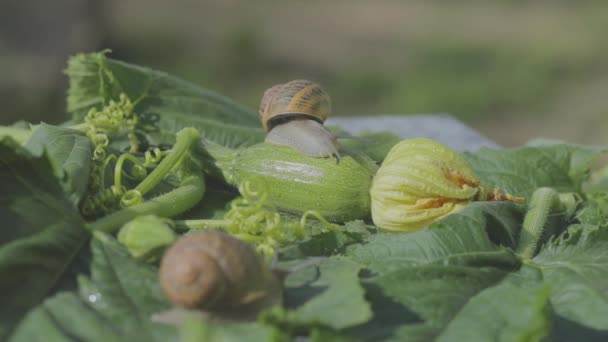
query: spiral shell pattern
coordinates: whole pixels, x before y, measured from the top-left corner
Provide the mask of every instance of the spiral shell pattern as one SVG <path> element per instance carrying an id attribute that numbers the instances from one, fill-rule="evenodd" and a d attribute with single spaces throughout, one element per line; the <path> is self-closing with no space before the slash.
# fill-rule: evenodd
<path id="1" fill-rule="evenodd" d="M 221 231 L 199 231 L 183 236 L 167 250 L 161 263 L 160 272 L 160 282 L 166 297 L 174 304 L 181 307 L 211 311 L 226 311 L 236 308 L 246 308 L 264 301 L 273 294 L 279 292 L 280 284 L 261 256 L 248 244 Z"/>
<path id="2" fill-rule="evenodd" d="M 277 124 L 299 116 L 308 118 L 323 123 L 328 117 L 331 110 L 331 103 L 329 95 L 323 89 L 320 85 L 314 82 L 306 80 L 294 80 L 286 83 L 275 85 L 266 91 L 260 104 L 259 115 L 264 128 L 268 132 Z"/>

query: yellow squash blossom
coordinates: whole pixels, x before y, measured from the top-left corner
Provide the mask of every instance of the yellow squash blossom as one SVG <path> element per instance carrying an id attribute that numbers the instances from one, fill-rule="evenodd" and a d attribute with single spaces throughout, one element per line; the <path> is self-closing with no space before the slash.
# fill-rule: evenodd
<path id="1" fill-rule="evenodd" d="M 462 208 L 476 197 L 481 190 L 479 180 L 461 155 L 449 148 L 433 140 L 421 138 L 403 140 L 393 147 L 385 159 L 374 178 L 371 190 L 371 206 L 373 222 L 380 228 L 393 231 L 414 231 L 422 228 L 433 221 Z"/>

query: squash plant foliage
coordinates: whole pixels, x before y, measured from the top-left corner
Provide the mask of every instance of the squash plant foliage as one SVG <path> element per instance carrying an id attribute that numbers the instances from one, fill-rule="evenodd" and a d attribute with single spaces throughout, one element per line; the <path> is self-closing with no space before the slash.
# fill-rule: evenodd
<path id="1" fill-rule="evenodd" d="M 526 205 L 503 202 L 476 202 L 416 232 L 397 234 L 380 231 L 369 220 L 346 222 L 337 229 L 319 230 L 319 222 L 308 220 L 305 228 L 319 231 L 281 246 L 277 254 L 278 266 L 287 267 L 309 264 L 286 278 L 283 306 L 263 310 L 256 321 L 235 323 L 213 321 L 197 316 L 188 317 L 178 326 L 162 324 L 151 318 L 170 307 L 158 285 L 158 264 L 133 258 L 115 238 L 113 224 L 123 219 L 118 201 L 139 201 L 127 218 L 146 212 L 166 217 L 215 219 L 224 215 L 226 204 L 238 194 L 218 177 L 218 172 L 201 161 L 191 142 L 200 139 L 231 149 L 242 149 L 262 141 L 264 136 L 255 112 L 206 89 L 157 71 L 107 58 L 105 52 L 74 56 L 68 63 L 69 89 L 67 99 L 71 120 L 60 126 L 19 124 L 1 129 L 0 138 L 0 340 L 13 341 L 200 341 L 278 341 L 296 339 L 317 341 L 539 341 L 608 341 L 608 189 L 606 176 L 590 177 L 591 163 L 607 149 L 540 140 L 518 148 L 501 150 L 484 149 L 463 155 L 483 182 L 529 200 L 537 188 L 548 187 L 559 193 L 575 194 L 575 210 L 567 215 L 551 213 L 533 253 L 518 254 Z M 121 187 L 105 189 L 98 183 L 116 184 L 111 175 L 100 171 L 110 154 L 120 155 L 129 151 L 141 162 L 127 161 Z M 175 158 L 177 166 L 141 189 L 142 198 L 130 197 L 125 190 L 161 165 L 160 158 Z M 102 128 L 100 118 L 90 127 L 91 113 L 118 110 L 119 106 L 138 115 L 120 117 L 127 127 Z M 396 137 L 376 134 L 373 138 L 387 141 L 370 147 L 376 160 L 387 154 Z M 187 206 L 174 211 L 151 200 L 189 201 Z M 369 153 L 365 144 L 355 143 L 351 147 Z"/>

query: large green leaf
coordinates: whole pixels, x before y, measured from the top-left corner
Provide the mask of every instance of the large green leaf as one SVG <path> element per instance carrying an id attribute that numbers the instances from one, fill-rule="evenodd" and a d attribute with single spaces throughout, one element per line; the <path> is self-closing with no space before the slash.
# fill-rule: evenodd
<path id="1" fill-rule="evenodd" d="M 557 313 L 567 319 L 585 326 L 596 329 L 606 330 L 608 335 L 608 228 L 586 225 L 577 225 L 571 227 L 559 238 L 548 243 L 532 261 L 532 265 L 539 268 L 545 280 L 551 287 L 551 303 Z"/>
<path id="2" fill-rule="evenodd" d="M 445 324 L 453 318 L 467 301 L 481 290 L 498 282 L 506 275 L 507 271 L 496 268 L 486 267 L 452 266 L 422 265 L 405 267 L 365 281 L 366 297 L 371 303 L 374 316 L 372 320 L 365 324 L 351 329 L 348 334 L 368 340 L 379 341 L 390 340 L 428 340 L 435 336 Z"/>
<path id="3" fill-rule="evenodd" d="M 578 283 L 576 277 L 570 282 L 559 281 L 553 276 L 547 274 L 545 268 L 530 263 L 517 272 L 511 274 L 498 284 L 481 292 L 470 300 L 454 318 L 441 332 L 440 341 L 485 341 L 489 340 L 504 341 L 537 341 L 550 339 L 557 341 L 605 341 L 608 337 L 608 329 L 603 328 L 595 329 L 589 326 L 596 322 L 605 322 L 606 314 L 596 309 L 605 304 L 605 299 L 599 303 L 592 303 L 593 295 L 587 297 L 579 287 L 586 286 Z M 569 308 L 577 314 L 564 315 L 563 308 Z M 565 303 L 558 300 L 572 295 L 569 302 Z M 572 320 L 574 316 L 578 321 Z M 603 278 L 607 278 L 605 272 Z"/>
<path id="4" fill-rule="evenodd" d="M 364 297 L 364 290 L 359 282 L 358 275 L 361 270 L 361 265 L 339 257 L 333 257 L 323 261 L 318 268 L 312 267 L 293 273 L 287 278 L 285 291 L 286 305 L 290 310 L 286 318 L 293 325 L 310 325 L 321 324 L 335 329 L 339 329 L 363 323 L 369 320 L 372 315 L 370 306 Z"/>
<path id="5" fill-rule="evenodd" d="M 141 329 L 151 324 L 150 319 L 151 315 L 167 309 L 169 305 L 163 295 L 159 284 L 157 267 L 145 263 L 134 259 L 116 240 L 108 235 L 97 234 L 92 243 L 93 260 L 91 267 L 91 283 L 81 287 L 81 292 L 84 298 L 88 298 L 91 305 L 111 321 L 118 323 L 127 331 Z"/>
<path id="6" fill-rule="evenodd" d="M 447 266 L 424 265 L 403 268 L 375 278 L 367 282 L 382 289 L 383 293 L 390 298 L 402 304 L 421 319 L 435 326 L 442 326 L 473 296 L 481 290 L 497 282 L 506 275 L 507 271 L 489 267 Z"/>
<path id="7" fill-rule="evenodd" d="M 22 341 L 26 342 L 65 341 L 75 340 L 82 341 L 120 341 L 121 336 L 116 330 L 115 324 L 102 316 L 87 303 L 74 293 L 60 293 L 46 301 L 31 312 L 26 317 L 17 328 L 10 341 Z"/>
<path id="8" fill-rule="evenodd" d="M 53 168 L 54 174 L 61 181 L 65 191 L 69 196 L 73 203 L 77 205 L 86 192 L 89 178 L 89 173 L 93 150 L 92 142 L 81 132 L 76 130 L 43 124 L 37 127 L 25 146 L 34 156 L 41 156 L 46 153 Z"/>
<path id="9" fill-rule="evenodd" d="M 99 234 L 92 242 L 93 258 L 91 269 L 91 278 L 80 278 L 80 297 L 70 293 L 62 293 L 48 300 L 30 313 L 19 326 L 12 337 L 12 341 L 45 341 L 51 336 L 57 341 L 71 341 L 75 339 L 82 341 L 131 341 L 135 340 L 158 341 L 176 340 L 178 332 L 172 327 L 153 322 L 150 316 L 168 308 L 168 304 L 162 295 L 159 285 L 156 267 L 138 261 L 130 257 L 127 251 L 109 236 Z"/>
<path id="10" fill-rule="evenodd" d="M 84 223 L 79 214 L 64 192 L 59 182 L 54 176 L 54 166 L 47 153 L 39 157 L 34 157 L 25 149 L 8 139 L 0 139 L 0 183 L 2 187 L 0 194 L 0 220 L 2 224 L 0 231 L 0 315 L 0 339 L 8 333 L 25 312 L 42 301 L 46 296 L 52 292 L 58 281 L 69 266 L 88 237 L 87 233 L 84 229 Z"/>
<path id="11" fill-rule="evenodd" d="M 371 270 L 381 274 L 409 266 L 429 264 L 476 266 L 493 266 L 509 269 L 518 268 L 519 262 L 510 250 L 501 246 L 513 248 L 520 228 L 522 215 L 522 208 L 511 203 L 495 202 L 480 202 L 468 205 L 464 209 L 430 225 L 425 229 L 417 232 L 406 234 L 380 233 L 369 238 L 366 243 L 348 247 L 345 254 L 354 260 L 365 265 Z"/>
<path id="12" fill-rule="evenodd" d="M 140 115 L 140 120 L 146 127 L 151 125 L 157 129 L 146 131 L 147 138 L 152 143 L 157 144 L 172 143 L 176 132 L 185 127 L 196 127 L 205 138 L 228 147 L 248 146 L 263 141 L 264 134 L 255 112 L 236 103 L 227 98 L 188 82 L 158 71 L 106 58 L 104 52 L 88 54 L 81 54 L 69 59 L 67 73 L 70 79 L 70 86 L 68 96 L 68 110 L 72 113 L 74 121 L 80 121 L 91 108 L 100 108 L 111 100 L 117 100 L 121 93 L 126 94 L 132 101 L 136 101 L 135 111 Z"/>
<path id="13" fill-rule="evenodd" d="M 529 197 L 536 188 L 543 187 L 551 187 L 560 192 L 580 192 L 583 181 L 587 178 L 591 162 L 599 155 L 607 151 L 607 148 L 581 146 L 575 145 L 538 142 L 532 145 L 508 150 L 496 150 L 484 148 L 473 154 L 467 153 L 465 157 L 475 172 L 487 186 L 501 188 L 517 196 Z"/>
<path id="14" fill-rule="evenodd" d="M 539 281 L 531 282 L 528 277 L 522 277 L 518 273 L 508 277 L 498 285 L 487 289 L 471 299 L 451 322 L 447 326 L 438 339 L 440 341 L 517 341 L 525 342 L 532 341 L 541 341 L 550 334 L 551 314 L 549 299 L 550 292 L 548 287 Z"/>

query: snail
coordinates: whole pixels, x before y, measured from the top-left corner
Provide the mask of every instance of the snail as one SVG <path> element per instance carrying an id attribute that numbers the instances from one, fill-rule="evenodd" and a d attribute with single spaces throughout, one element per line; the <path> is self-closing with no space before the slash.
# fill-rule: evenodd
<path id="1" fill-rule="evenodd" d="M 323 125 L 331 110 L 331 102 L 328 94 L 323 90 L 319 84 L 306 80 L 295 80 L 282 84 L 276 85 L 266 90 L 260 104 L 259 113 L 260 119 L 266 132 L 265 142 L 280 145 L 286 145 L 294 148 L 307 156 L 316 157 L 325 157 L 336 156 L 339 160 L 337 137 Z"/>
<path id="2" fill-rule="evenodd" d="M 177 307 L 213 313 L 225 317 L 253 317 L 263 308 L 281 303 L 283 275 L 272 270 L 261 256 L 248 244 L 221 231 L 200 231 L 182 236 L 164 253 L 160 268 L 160 283 L 167 299 Z"/>

